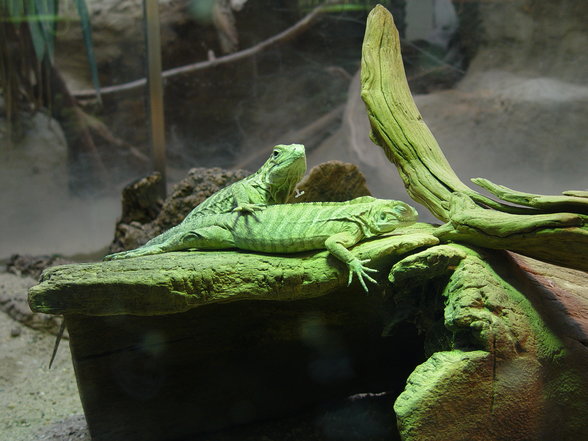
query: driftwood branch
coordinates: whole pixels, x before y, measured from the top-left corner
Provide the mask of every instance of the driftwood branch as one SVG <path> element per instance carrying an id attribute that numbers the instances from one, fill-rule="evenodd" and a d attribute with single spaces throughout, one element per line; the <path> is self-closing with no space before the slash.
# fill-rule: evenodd
<path id="1" fill-rule="evenodd" d="M 427 207 L 436 217 L 448 223 L 435 234 L 442 240 L 458 240 L 465 243 L 496 249 L 506 249 L 557 264 L 588 271 L 588 204 L 583 192 L 568 191 L 562 196 L 542 196 L 517 192 L 481 179 L 473 180 L 505 202 L 493 200 L 472 190 L 457 177 L 416 107 L 406 80 L 400 50 L 400 40 L 391 14 L 382 6 L 378 6 L 369 14 L 362 55 L 362 97 L 366 105 L 372 129 L 371 139 L 383 148 L 387 156 L 397 167 L 411 197 Z"/>
<path id="2" fill-rule="evenodd" d="M 486 179 L 480 178 L 475 178 L 471 181 L 487 190 L 502 200 L 508 202 L 534 208 L 545 212 L 570 211 L 584 214 L 588 214 L 588 198 L 583 198 L 573 194 L 574 191 L 564 192 L 562 196 L 548 196 L 521 192 L 510 189 L 504 186 L 495 184 Z"/>
<path id="3" fill-rule="evenodd" d="M 454 191 L 468 191 L 467 187 L 462 183 L 452 169 L 413 101 L 402 62 L 399 36 L 391 15 L 384 7 L 378 6 L 369 15 L 362 51 L 361 78 L 362 85 L 361 96 L 367 106 L 368 115 L 372 128 L 371 138 L 377 144 L 383 147 L 387 156 L 397 167 L 410 196 L 430 209 L 437 218 L 447 221 L 447 211 L 442 204 Z"/>

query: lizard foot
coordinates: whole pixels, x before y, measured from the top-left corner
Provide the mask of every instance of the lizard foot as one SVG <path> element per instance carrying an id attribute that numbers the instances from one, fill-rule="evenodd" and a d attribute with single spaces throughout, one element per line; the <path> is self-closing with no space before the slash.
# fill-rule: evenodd
<path id="1" fill-rule="evenodd" d="M 149 248 L 150 249 L 146 249 L 139 248 L 131 250 L 124 251 L 107 255 L 102 259 L 105 261 L 119 260 L 129 258 L 161 253 L 162 251 Z"/>
<path id="2" fill-rule="evenodd" d="M 348 287 L 351 283 L 353 278 L 353 274 L 356 274 L 363 288 L 366 292 L 370 292 L 369 291 L 364 280 L 364 278 L 373 283 L 377 284 L 377 281 L 372 278 L 367 272 L 378 272 L 378 270 L 367 267 L 362 264 L 370 261 L 370 259 L 363 260 L 355 259 L 348 263 L 349 270 Z"/>
<path id="3" fill-rule="evenodd" d="M 295 199 L 300 197 L 301 196 L 305 194 L 305 191 L 300 191 L 299 189 L 295 189 L 294 199 L 295 197 Z"/>
<path id="4" fill-rule="evenodd" d="M 103 261 L 107 261 L 118 260 L 123 259 L 127 257 L 128 251 L 124 251 L 120 252 L 107 255 L 103 257 Z"/>
<path id="5" fill-rule="evenodd" d="M 265 209 L 267 205 L 261 204 L 253 204 L 245 203 L 247 204 L 243 204 L 236 207 L 231 211 L 235 212 L 239 212 L 245 214 L 251 213 L 255 213 L 256 211 L 260 211 Z"/>

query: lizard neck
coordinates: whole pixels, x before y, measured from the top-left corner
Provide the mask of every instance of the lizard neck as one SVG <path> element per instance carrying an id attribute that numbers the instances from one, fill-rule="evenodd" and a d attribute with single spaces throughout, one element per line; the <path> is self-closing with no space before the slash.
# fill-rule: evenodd
<path id="1" fill-rule="evenodd" d="M 375 236 L 379 234 L 373 227 L 370 222 L 369 215 L 369 210 L 356 216 L 356 221 L 362 233 L 364 238 L 370 238 Z"/>
<path id="2" fill-rule="evenodd" d="M 285 202 L 294 191 L 295 186 L 298 181 L 297 176 L 291 173 L 284 179 L 278 179 L 278 180 L 268 177 L 268 184 L 267 188 L 269 189 L 270 196 L 272 200 Z"/>
<path id="3" fill-rule="evenodd" d="M 280 172 L 277 172 L 268 167 L 263 167 L 251 176 L 250 184 L 267 192 L 270 203 L 285 203 L 288 198 L 294 191 L 294 189 L 302 174 L 298 169 L 294 170 L 285 169 Z"/>

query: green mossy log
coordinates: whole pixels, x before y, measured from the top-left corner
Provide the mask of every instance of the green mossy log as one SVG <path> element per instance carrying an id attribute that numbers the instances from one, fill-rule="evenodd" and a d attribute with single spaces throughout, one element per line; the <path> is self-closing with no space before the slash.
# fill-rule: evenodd
<path id="1" fill-rule="evenodd" d="M 402 439 L 406 441 L 467 440 L 471 441 L 549 439 L 573 440 L 581 438 L 588 430 L 588 405 L 584 398 L 588 393 L 588 354 L 586 350 L 586 336 L 582 330 L 588 323 L 561 309 L 554 311 L 553 304 L 565 304 L 565 296 L 571 296 L 573 290 L 566 293 L 533 283 L 533 276 L 522 268 L 522 262 L 505 252 L 485 250 L 455 244 L 435 246 L 409 256 L 394 265 L 390 273 L 396 310 L 403 311 L 402 320 L 415 321 L 429 341 L 431 356 L 409 376 L 405 390 L 397 399 L 394 406 Z M 577 296 L 574 304 L 588 306 L 588 297 Z M 586 283 L 587 277 L 575 281 Z M 574 286 L 570 278 L 566 287 Z M 551 307 L 545 308 L 546 298 Z"/>
<path id="2" fill-rule="evenodd" d="M 180 313 L 207 304 L 244 300 L 297 300 L 321 296 L 347 285 L 347 267 L 325 251 L 292 255 L 270 255 L 228 251 L 222 252 L 190 251 L 167 253 L 108 262 L 68 265 L 50 268 L 44 272 L 40 284 L 30 289 L 29 303 L 33 311 L 51 314 L 77 314 L 107 316 L 124 314 L 146 316 Z M 369 266 L 380 270 L 380 281 L 385 275 L 383 271 L 390 268 L 395 259 L 417 248 L 436 244 L 439 240 L 430 234 L 432 228 L 424 223 L 403 230 L 406 234 L 388 236 L 376 240 L 364 242 L 353 248 L 353 254 L 362 259 L 371 259 Z M 379 289 L 372 285 L 371 290 Z"/>

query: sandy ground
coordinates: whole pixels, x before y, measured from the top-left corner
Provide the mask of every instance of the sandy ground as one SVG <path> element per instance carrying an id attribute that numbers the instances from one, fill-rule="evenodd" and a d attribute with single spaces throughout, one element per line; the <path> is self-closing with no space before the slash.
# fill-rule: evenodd
<path id="1" fill-rule="evenodd" d="M 85 424 L 67 341 L 62 341 L 51 371 L 48 366 L 56 336 L 31 329 L 12 319 L 7 313 L 0 311 L 0 441 L 31 441 L 35 440 L 72 441 L 90 440 L 84 428 Z M 3 272 L 0 275 L 0 288 L 25 294 L 29 283 L 26 279 Z"/>

